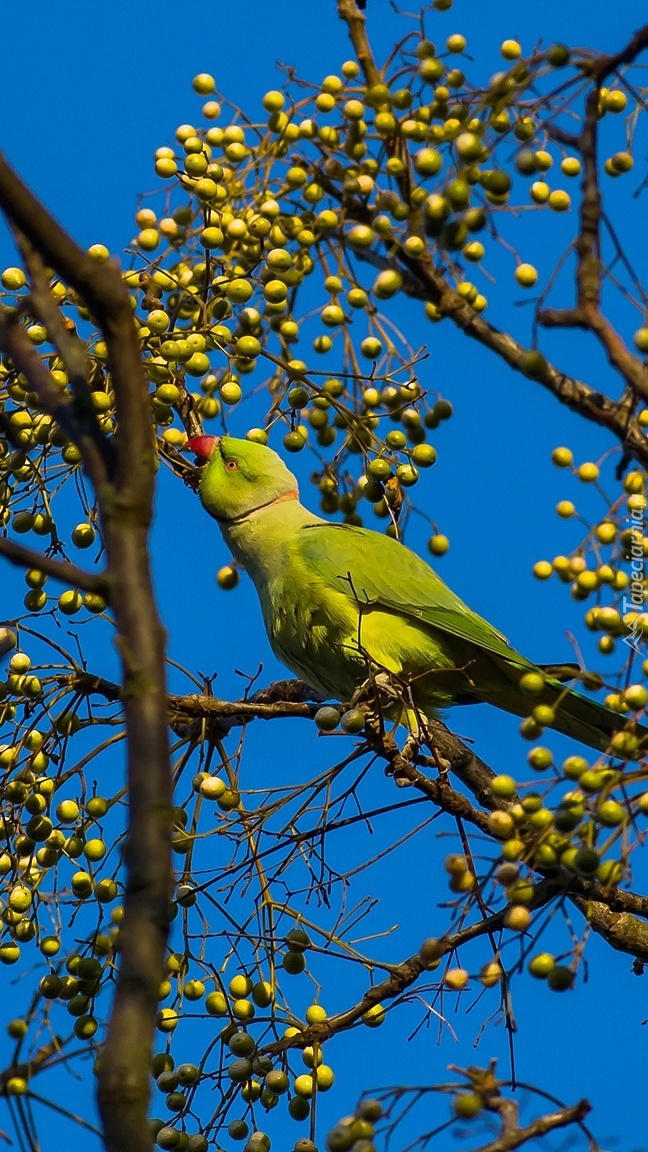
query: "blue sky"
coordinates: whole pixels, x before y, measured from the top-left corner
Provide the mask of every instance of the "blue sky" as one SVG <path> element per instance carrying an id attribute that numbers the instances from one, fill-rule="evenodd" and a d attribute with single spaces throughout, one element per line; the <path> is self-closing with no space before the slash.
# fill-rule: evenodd
<path id="1" fill-rule="evenodd" d="M 145 9 L 117 0 L 106 10 L 63 0 L 59 5 L 13 6 L 2 15 L 5 43 L 17 46 L 3 60 L 3 111 L 0 148 L 82 245 L 101 241 L 117 253 L 132 239 L 137 196 L 158 187 L 152 164 L 154 149 L 171 141 L 177 124 L 198 120 L 202 100 L 190 88 L 197 72 L 212 72 L 223 95 L 259 116 L 263 92 L 280 84 L 275 62 L 298 66 L 299 75 L 317 82 L 352 54 L 331 0 L 316 5 L 285 2 L 214 5 L 186 14 L 167 0 Z M 426 341 L 431 352 L 421 378 L 452 401 L 456 416 L 441 428 L 435 442 L 440 457 L 417 500 L 451 538 L 451 551 L 437 566 L 450 585 L 526 654 L 540 661 L 572 658 L 567 632 L 578 630 L 583 612 L 558 586 L 537 584 L 530 575 L 535 560 L 573 546 L 573 528 L 555 518 L 554 503 L 566 497 L 597 516 L 603 508 L 576 480 L 547 466 L 551 450 L 560 442 L 572 447 L 578 460 L 597 458 L 612 442 L 472 342 L 445 327 L 424 326 L 420 306 L 406 301 L 395 314 L 414 345 Z M 625 1152 L 645 1151 L 643 998 L 626 956 L 610 953 L 593 940 L 588 981 L 566 997 L 553 996 L 542 986 L 519 980 L 516 999 L 518 1075 L 574 1100 L 585 1094 L 597 1105 L 593 1127 L 604 1145 Z M 161 476 L 154 544 L 157 589 L 174 659 L 194 670 L 219 673 L 216 691 L 226 697 L 241 694 L 236 668 L 253 674 L 263 661 L 263 682 L 285 674 L 269 652 L 253 590 L 245 581 L 229 598 L 216 591 L 213 572 L 229 558 L 214 524 L 206 518 L 195 498 L 168 475 Z M 452 32 L 463 32 L 486 77 L 500 66 L 497 48 L 506 37 L 518 37 L 526 50 L 542 39 L 614 50 L 621 46 L 646 15 L 642 3 L 615 7 L 552 0 L 534 7 L 460 0 L 450 12 L 428 17 L 428 34 L 439 43 Z M 471 1049 L 481 1018 L 481 1003 L 466 1020 L 450 1017 L 462 1043 L 436 1046 L 433 1031 L 405 1046 L 402 1038 L 418 1018 L 411 1008 L 407 1028 L 397 1020 L 379 1033 L 354 1034 L 354 1051 L 332 1055 L 340 1085 L 330 1103 L 331 1119 L 353 1108 L 359 1089 L 404 1077 L 417 1082 L 442 1078 L 445 1064 L 478 1062 L 498 1051 L 506 1067 L 506 1039 L 502 1026 L 492 1026 L 476 1053 Z M 447 850 L 433 829 L 404 852 L 394 876 L 388 859 L 372 868 L 368 886 L 385 892 L 385 907 L 377 922 L 385 931 L 407 906 L 394 957 L 387 937 L 379 952 L 398 960 L 418 947 L 422 919 L 434 925 L 439 894 L 426 891 L 426 877 L 435 880 L 434 861 Z M 478 752 L 499 771 L 525 771 L 514 719 L 481 707 L 452 714 L 455 730 L 477 741 Z M 285 741 L 293 739 L 292 728 L 275 733 L 257 723 L 248 734 L 249 787 L 263 787 L 285 764 Z M 584 337 L 569 335 L 547 345 L 566 368 L 605 389 L 616 387 L 603 360 Z M 402 33 L 403 24 L 386 0 L 368 0 L 367 17 L 377 57 Z M 331 754 L 300 726 L 289 782 L 307 778 L 314 755 L 328 761 Z M 528 326 L 527 312 L 512 305 L 513 294 L 493 285 L 493 323 L 521 333 Z M 551 240 L 539 230 L 530 233 L 525 258 L 539 262 Z M 428 530 L 414 520 L 408 544 L 422 551 Z M 346 1003 L 346 986 L 323 998 L 334 1010 Z M 389 1046 L 403 1043 L 402 1067 L 390 1068 Z M 15 261 L 6 235 L 0 235 L 1 266 Z M 230 420 L 230 431 L 243 435 L 249 422 L 243 412 Z M 388 803 L 392 787 L 381 779 L 376 792 Z M 351 839 L 340 845 L 340 860 L 354 855 Z M 297 462 L 305 479 L 309 463 Z"/>

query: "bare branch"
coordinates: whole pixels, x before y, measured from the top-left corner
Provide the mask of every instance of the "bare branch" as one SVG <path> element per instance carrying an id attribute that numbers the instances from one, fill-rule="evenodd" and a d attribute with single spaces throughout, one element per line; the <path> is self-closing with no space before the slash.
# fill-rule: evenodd
<path id="1" fill-rule="evenodd" d="M 156 461 L 147 389 L 128 293 L 114 264 L 99 265 L 69 237 L 0 156 L 0 203 L 13 226 L 23 234 L 35 252 L 83 297 L 105 335 L 113 386 L 118 430 L 109 451 L 98 451 L 96 437 L 82 437 L 79 444 L 87 470 L 94 481 L 102 525 L 123 676 L 123 704 L 127 735 L 130 820 L 125 852 L 126 890 L 120 966 L 115 997 L 100 1068 L 98 1093 L 108 1150 L 118 1152 L 127 1146 L 134 1152 L 150 1152 L 150 1134 L 147 1117 L 150 1090 L 150 1058 L 169 919 L 172 882 L 170 855 L 171 825 L 168 815 L 172 798 L 168 741 L 163 634 L 152 589 L 148 544 Z M 12 340 L 23 361 L 21 368 L 46 407 L 53 386 L 38 357 L 27 358 L 23 340 Z M 104 462 L 114 447 L 116 466 L 107 473 Z M 10 341 L 18 326 L 6 324 Z M 76 414 L 70 426 L 80 428 Z M 42 307 L 48 307 L 39 286 Z"/>
<path id="2" fill-rule="evenodd" d="M 366 32 L 366 19 L 359 9 L 354 0 L 338 0 L 338 16 L 347 24 L 349 35 L 364 75 L 368 85 L 379 83 L 382 78 L 375 61 Z"/>
<path id="3" fill-rule="evenodd" d="M 486 1103 L 488 1110 L 498 1113 L 502 1121 L 502 1130 L 499 1136 L 474 1151 L 477 1152 L 508 1152 L 521 1146 L 550 1132 L 583 1121 L 592 1109 L 588 1101 L 583 1099 L 576 1104 L 542 1116 L 523 1127 L 517 1126 L 518 1112 L 516 1103 L 501 1096 L 491 1096 Z"/>
<path id="4" fill-rule="evenodd" d="M 34 391 L 38 393 L 40 403 L 44 411 L 53 417 L 69 439 L 77 445 L 84 455 L 84 464 L 89 475 L 94 483 L 102 483 L 105 470 L 102 463 L 94 458 L 79 426 L 71 400 L 56 387 L 44 362 L 13 315 L 0 309 L 0 346 L 6 350 L 17 369 L 29 380 Z"/>
<path id="5" fill-rule="evenodd" d="M 51 557 L 6 538 L 0 538 L 0 555 L 4 556 L 11 563 L 22 568 L 35 568 L 60 581 L 88 592 L 98 593 L 108 600 L 109 582 L 106 576 L 87 572 L 71 562 Z"/>
<path id="6" fill-rule="evenodd" d="M 356 1025 L 370 1008 L 400 996 L 417 981 L 426 968 L 426 962 L 417 953 L 396 965 L 384 980 L 371 986 L 357 1003 L 351 1007 L 303 1030 L 296 1036 L 279 1040 L 268 1046 L 267 1051 L 274 1054 L 296 1047 L 302 1048 L 316 1042 L 321 1042 Z M 476 922 L 458 932 L 451 934 L 439 941 L 439 958 L 449 955 L 465 944 L 484 935 L 488 935 L 502 927 L 504 910 Z"/>
<path id="7" fill-rule="evenodd" d="M 598 157 L 598 138 L 600 87 L 602 76 L 607 74 L 596 66 L 597 81 L 587 96 L 583 127 L 579 136 L 574 138 L 571 145 L 581 153 L 583 160 L 583 173 L 579 211 L 580 226 L 575 245 L 577 257 L 576 280 L 576 306 L 569 309 L 544 309 L 538 313 L 538 322 L 545 327 L 576 327 L 591 331 L 597 336 L 607 354 L 609 362 L 643 400 L 648 399 L 648 371 L 642 360 L 632 354 L 612 324 L 601 312 L 600 305 L 602 280 L 600 238 L 602 202 L 599 184 Z"/>
<path id="8" fill-rule="evenodd" d="M 115 464 L 114 445 L 102 434 L 88 384 L 86 349 L 76 335 L 69 331 L 52 295 L 44 263 L 39 254 L 19 230 L 15 229 L 18 244 L 31 280 L 31 299 L 36 313 L 46 327 L 50 338 L 56 346 L 65 365 L 70 384 L 73 414 L 77 427 L 72 429 L 72 438 L 89 461 L 93 462 L 95 455 L 99 456 L 101 464 L 107 475 L 111 475 Z M 101 483 L 101 471 L 92 462 L 88 470 L 91 478 L 96 485 Z"/>
<path id="9" fill-rule="evenodd" d="M 632 63 L 648 45 L 648 23 L 635 32 L 625 47 L 615 54 L 602 56 L 590 66 L 590 71 L 600 83 L 624 64 Z"/>
<path id="10" fill-rule="evenodd" d="M 594 899 L 585 899 L 570 893 L 570 899 L 578 908 L 596 933 L 604 939 L 614 949 L 631 955 L 642 964 L 648 964 L 648 924 L 629 911 L 617 911 L 607 903 Z M 644 898 L 638 898 L 644 906 L 641 916 L 648 917 L 648 901 Z M 634 894 L 623 893 L 624 897 Z"/>

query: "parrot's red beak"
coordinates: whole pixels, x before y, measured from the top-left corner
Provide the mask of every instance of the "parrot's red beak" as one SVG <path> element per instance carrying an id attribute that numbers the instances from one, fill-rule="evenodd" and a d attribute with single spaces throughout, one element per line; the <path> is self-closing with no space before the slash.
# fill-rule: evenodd
<path id="1" fill-rule="evenodd" d="M 203 460 L 208 460 L 218 445 L 220 437 L 205 435 L 201 435 L 193 438 L 187 441 L 184 447 L 187 450 L 191 451 L 199 458 Z"/>

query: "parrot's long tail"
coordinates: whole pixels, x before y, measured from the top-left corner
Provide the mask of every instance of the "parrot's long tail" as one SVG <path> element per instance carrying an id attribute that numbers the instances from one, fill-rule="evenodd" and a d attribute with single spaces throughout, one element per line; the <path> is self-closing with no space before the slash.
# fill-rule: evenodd
<path id="1" fill-rule="evenodd" d="M 488 699 L 520 717 L 529 717 L 537 704 L 548 706 L 553 712 L 553 719 L 545 725 L 602 753 L 616 754 L 620 758 L 648 753 L 648 729 L 633 720 L 631 714 L 624 716 L 574 690 L 561 681 L 574 678 L 574 671 L 571 666 L 544 665 L 537 668 L 545 675 L 545 686 L 539 694 L 532 697 L 524 694 L 518 689 L 489 695 Z"/>
<path id="2" fill-rule="evenodd" d="M 554 700 L 548 701 L 556 714 L 551 727 L 565 735 L 580 741 L 600 752 L 616 752 L 622 758 L 632 752 L 648 751 L 648 729 L 632 721 L 631 716 L 625 717 L 571 689 L 566 689 L 564 685 L 547 682 L 546 696 L 552 695 Z M 618 739 L 613 743 L 615 735 Z"/>

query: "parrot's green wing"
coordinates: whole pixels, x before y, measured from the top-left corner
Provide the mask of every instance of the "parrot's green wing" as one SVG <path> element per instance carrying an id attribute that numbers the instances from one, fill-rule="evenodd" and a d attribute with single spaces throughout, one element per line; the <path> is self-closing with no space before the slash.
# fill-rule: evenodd
<path id="1" fill-rule="evenodd" d="M 422 625 L 422 629 L 436 642 L 430 648 L 433 667 L 438 653 L 455 655 L 455 666 L 440 663 L 437 693 L 447 687 L 447 703 L 488 702 L 526 718 L 537 704 L 547 705 L 554 714 L 548 725 L 599 750 L 606 751 L 618 731 L 629 723 L 607 707 L 564 686 L 564 681 L 578 676 L 578 667 L 533 664 L 509 645 L 505 637 L 458 598 L 422 559 L 392 539 L 354 526 L 321 524 L 303 526 L 299 534 L 299 550 L 306 564 L 322 580 L 358 603 Z M 532 700 L 520 690 L 520 677 L 531 670 L 543 674 L 544 686 Z M 634 724 L 633 733 L 623 734 L 637 746 L 648 742 L 648 730 Z M 469 686 L 456 678 L 464 663 L 469 671 Z M 422 704 L 438 705 L 433 684 L 431 695 L 423 694 Z"/>
<path id="2" fill-rule="evenodd" d="M 464 603 L 421 558 L 400 543 L 378 533 L 349 525 L 316 524 L 302 529 L 300 535 L 300 551 L 310 566 L 322 579 L 362 605 L 380 607 L 434 628 L 507 660 L 516 662 L 522 670 L 536 667 L 510 647 L 505 637 Z"/>

